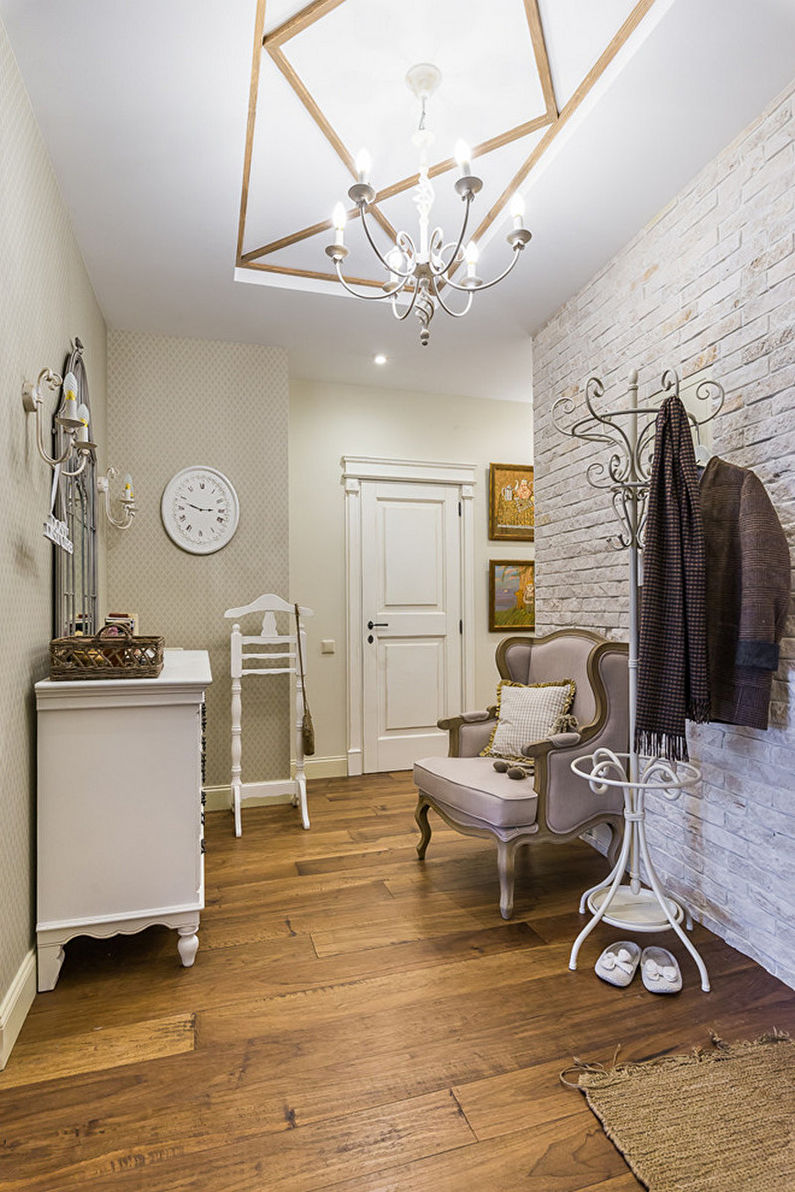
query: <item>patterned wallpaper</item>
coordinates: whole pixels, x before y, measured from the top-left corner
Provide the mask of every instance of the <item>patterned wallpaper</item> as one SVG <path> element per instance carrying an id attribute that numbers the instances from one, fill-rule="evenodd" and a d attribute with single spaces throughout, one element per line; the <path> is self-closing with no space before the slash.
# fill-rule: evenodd
<path id="1" fill-rule="evenodd" d="M 132 473 L 139 512 L 131 530 L 108 530 L 108 587 L 112 608 L 139 612 L 141 632 L 163 634 L 167 646 L 209 649 L 214 682 L 208 694 L 207 784 L 229 784 L 230 722 L 229 634 L 232 625 L 223 618 L 225 608 L 246 604 L 265 591 L 288 595 L 288 383 L 286 351 L 276 348 L 111 331 L 108 338 L 109 458 L 122 472 Z M 190 555 L 177 547 L 166 534 L 159 515 L 162 490 L 174 473 L 193 463 L 219 468 L 234 483 L 241 506 L 237 534 L 223 550 L 207 556 Z M 247 782 L 289 777 L 289 695 L 285 678 L 250 680 L 244 685 L 243 778 Z M 255 617 L 249 631 L 259 629 Z"/>
<path id="2" fill-rule="evenodd" d="M 104 459 L 105 423 L 105 325 L 81 259 L 61 196 L 4 28 L 0 22 L 0 277 L 4 280 L 0 302 L 0 389 L 4 410 L 3 433 L 0 437 L 0 500 L 5 522 L 0 539 L 0 639 L 2 643 L 2 682 L 0 686 L 0 1001 L 31 945 L 35 912 L 34 827 L 35 790 L 34 713 L 32 683 L 46 674 L 51 625 L 52 548 L 42 535 L 42 523 L 48 511 L 51 473 L 36 453 L 34 421 L 22 413 L 21 384 L 46 366 L 61 370 L 71 337 L 78 336 L 84 344 L 96 439 Z"/>

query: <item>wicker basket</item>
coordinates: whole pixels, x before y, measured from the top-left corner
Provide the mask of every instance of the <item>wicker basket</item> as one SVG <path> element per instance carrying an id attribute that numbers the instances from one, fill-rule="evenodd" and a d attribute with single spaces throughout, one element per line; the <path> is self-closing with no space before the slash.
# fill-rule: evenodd
<path id="1" fill-rule="evenodd" d="M 55 680 L 88 680 L 156 678 L 163 668 L 164 638 L 157 636 L 133 636 L 125 626 L 106 626 L 94 637 L 75 636 L 53 639 L 50 645 L 50 679 Z"/>

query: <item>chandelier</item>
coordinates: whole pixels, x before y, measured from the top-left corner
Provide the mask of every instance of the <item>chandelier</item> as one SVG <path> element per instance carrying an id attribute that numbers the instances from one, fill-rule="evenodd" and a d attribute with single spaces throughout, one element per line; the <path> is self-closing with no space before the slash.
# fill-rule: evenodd
<path id="1" fill-rule="evenodd" d="M 349 252 L 344 243 L 346 213 L 342 202 L 336 205 L 333 216 L 336 240 L 324 250 L 334 264 L 338 279 L 348 293 L 365 301 L 390 300 L 394 316 L 402 322 L 414 312 L 420 324 L 420 342 L 426 346 L 430 335 L 430 323 L 438 307 L 454 318 L 464 317 L 471 308 L 475 292 L 498 285 L 512 270 L 532 234 L 523 226 L 524 203 L 520 195 L 514 194 L 510 210 L 514 228 L 506 237 L 514 253 L 505 271 L 488 283 L 477 276 L 479 250 L 472 239 L 464 247 L 473 200 L 482 188 L 482 180 L 472 174 L 469 148 L 462 140 L 456 144 L 455 156 L 462 173 L 455 183 L 455 189 L 465 206 L 462 224 L 457 240 L 445 242 L 443 230 L 437 226 L 430 232 L 430 215 L 436 194 L 429 178 L 429 150 L 435 136 L 426 126 L 426 104 L 441 81 L 441 72 L 432 64 L 424 63 L 411 67 L 406 76 L 406 83 L 419 101 L 421 109 L 418 127 L 412 139 L 419 152 L 419 181 L 412 194 L 419 218 L 419 239 L 417 244 L 406 231 L 397 232 L 394 246 L 384 256 L 374 241 L 367 219 L 367 210 L 377 196 L 370 180 L 371 160 L 364 149 L 356 158 L 357 181 L 348 191 L 349 198 L 357 207 L 367 241 L 387 274 L 380 294 L 366 294 L 355 290 L 343 276 L 342 265 Z M 444 293 L 447 289 L 467 294 L 462 309 L 453 309 Z M 453 277 L 465 262 L 466 272 L 459 284 Z"/>

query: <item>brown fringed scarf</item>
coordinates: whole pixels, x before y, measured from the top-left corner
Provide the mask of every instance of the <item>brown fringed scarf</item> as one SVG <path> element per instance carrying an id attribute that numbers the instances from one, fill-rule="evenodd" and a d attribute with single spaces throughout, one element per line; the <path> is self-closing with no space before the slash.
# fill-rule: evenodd
<path id="1" fill-rule="evenodd" d="M 644 571 L 640 629 L 638 690 L 635 748 L 648 757 L 661 755 L 673 761 L 688 759 L 685 719 L 702 722 L 710 718 L 706 622 L 706 558 L 696 466 L 688 418 L 681 400 L 674 394 L 666 399 L 657 415 L 655 445 L 650 484 L 643 559 Z"/>

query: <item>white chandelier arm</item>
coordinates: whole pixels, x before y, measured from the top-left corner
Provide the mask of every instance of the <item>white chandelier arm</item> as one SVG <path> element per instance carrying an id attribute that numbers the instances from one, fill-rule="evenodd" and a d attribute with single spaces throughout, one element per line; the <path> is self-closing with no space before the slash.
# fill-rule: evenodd
<path id="1" fill-rule="evenodd" d="M 504 271 L 494 279 L 488 283 L 484 283 L 475 287 L 462 286 L 447 278 L 446 282 L 452 289 L 463 292 L 470 292 L 474 289 L 481 292 L 490 288 L 498 284 L 509 275 L 517 263 L 521 249 L 517 247 L 513 249 L 514 255 L 512 260 Z"/>
<path id="2" fill-rule="evenodd" d="M 345 290 L 353 296 L 362 300 L 371 301 L 380 301 L 392 297 L 396 294 L 397 290 L 393 289 L 380 294 L 375 295 L 363 294 L 352 288 L 344 278 L 341 271 L 341 263 L 335 260 L 335 267 L 338 278 Z"/>
<path id="3" fill-rule="evenodd" d="M 458 318 L 464 317 L 468 313 L 472 306 L 474 295 L 474 291 L 470 290 L 467 302 L 462 311 L 456 311 L 452 309 L 446 304 L 442 295 L 436 278 L 433 279 L 433 291 L 436 298 L 445 312 L 453 317 Z"/>
<path id="4" fill-rule="evenodd" d="M 366 213 L 363 205 L 360 209 L 361 221 L 367 240 L 381 263 L 388 272 L 406 280 L 413 275 L 413 268 L 410 268 L 408 272 L 404 272 L 398 269 L 394 269 L 380 252 L 370 232 L 366 219 Z"/>
<path id="5" fill-rule="evenodd" d="M 419 287 L 415 285 L 412 291 L 412 296 L 409 304 L 403 313 L 399 313 L 397 309 L 397 292 L 393 292 L 392 296 L 393 300 L 392 305 L 392 311 L 395 318 L 399 321 L 404 321 L 413 311 L 419 291 Z"/>
<path id="6" fill-rule="evenodd" d="M 413 240 L 410 234 L 402 230 L 396 235 L 396 245 L 404 254 L 410 262 L 416 262 L 417 251 Z"/>
<path id="7" fill-rule="evenodd" d="M 442 266 L 438 271 L 431 266 L 431 271 L 435 277 L 444 276 L 454 263 L 463 244 L 467 231 L 472 200 L 473 196 L 468 194 L 465 201 L 466 205 L 464 218 L 461 230 L 454 250 L 448 262 Z M 442 235 L 441 229 L 437 229 L 440 240 Z M 444 245 L 440 250 L 440 255 L 448 245 Z M 436 236 L 436 230 L 433 235 Z"/>

